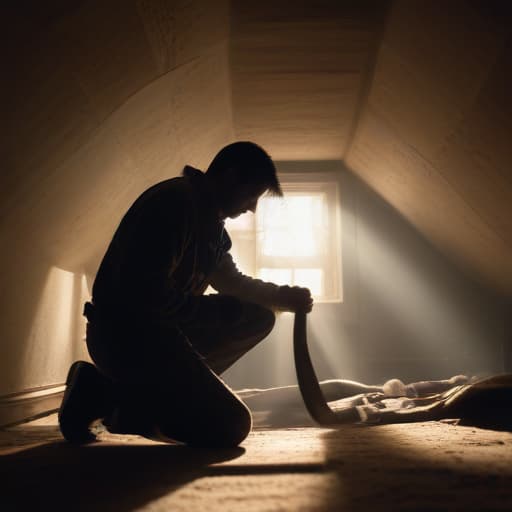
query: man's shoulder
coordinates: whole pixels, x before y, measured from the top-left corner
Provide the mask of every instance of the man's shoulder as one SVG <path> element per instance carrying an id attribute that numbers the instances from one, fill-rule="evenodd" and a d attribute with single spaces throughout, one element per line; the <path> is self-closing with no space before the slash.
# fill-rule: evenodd
<path id="1" fill-rule="evenodd" d="M 200 171 L 188 165 L 184 167 L 181 176 L 170 178 L 157 183 L 145 191 L 144 193 L 165 193 L 167 192 L 171 194 L 176 192 L 181 193 L 193 193 L 197 186 L 202 180 L 204 174 Z"/>
<path id="2" fill-rule="evenodd" d="M 194 172 L 192 176 L 186 166 L 183 172 L 183 175 L 167 179 L 154 184 L 143 192 L 135 201 L 132 205 L 128 213 L 132 215 L 166 216 L 186 212 L 193 213 L 201 204 L 200 196 L 201 194 L 201 185 L 203 173 L 192 168 Z"/>
<path id="3" fill-rule="evenodd" d="M 181 198 L 185 200 L 193 194 L 193 187 L 189 179 L 185 176 L 178 176 L 158 182 L 147 189 L 139 196 L 139 200 L 145 201 L 150 200 L 165 200 Z"/>

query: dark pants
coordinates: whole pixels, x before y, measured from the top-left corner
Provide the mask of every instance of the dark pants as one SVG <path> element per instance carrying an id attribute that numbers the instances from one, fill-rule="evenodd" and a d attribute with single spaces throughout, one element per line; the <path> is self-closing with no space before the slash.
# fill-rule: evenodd
<path id="1" fill-rule="evenodd" d="M 239 444 L 249 433 L 251 426 L 251 417 L 248 409 L 218 377 L 222 373 L 271 332 L 275 321 L 274 313 L 256 304 L 242 303 L 241 315 L 231 323 L 214 327 L 192 322 L 181 328 L 157 325 L 135 315 L 113 319 L 98 312 L 89 321 L 87 328 L 87 342 L 90 355 L 100 371 L 112 382 L 116 406 L 116 417 L 123 431 L 140 433 L 155 438 L 172 439 L 195 445 L 212 446 L 231 446 Z"/>

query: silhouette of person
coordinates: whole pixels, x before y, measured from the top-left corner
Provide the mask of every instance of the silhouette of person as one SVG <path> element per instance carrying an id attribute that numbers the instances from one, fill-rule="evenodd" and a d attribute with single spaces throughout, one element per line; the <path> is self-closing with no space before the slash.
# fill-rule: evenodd
<path id="1" fill-rule="evenodd" d="M 246 276 L 239 272 L 230 254 L 231 240 L 224 227 L 224 220 L 256 209 L 258 199 L 266 192 L 278 196 L 282 194 L 274 163 L 262 148 L 251 142 L 236 142 L 225 147 L 217 154 L 205 173 L 186 165 L 181 177 L 165 180 L 146 190 L 128 210 L 116 231 L 99 268 L 93 287 L 91 302 L 85 304 L 84 313 L 87 318 L 87 346 L 94 365 L 81 361 L 75 362 L 69 370 L 65 395 L 59 413 L 59 424 L 64 437 L 72 442 L 83 443 L 96 439 L 89 426 L 100 418 L 110 432 L 139 434 L 150 438 L 210 447 L 238 445 L 250 433 L 252 417 L 246 406 L 219 378 L 222 373 L 271 332 L 275 321 L 274 310 L 310 311 L 313 305 L 310 291 L 305 288 L 276 285 Z M 219 294 L 202 295 L 210 284 Z"/>

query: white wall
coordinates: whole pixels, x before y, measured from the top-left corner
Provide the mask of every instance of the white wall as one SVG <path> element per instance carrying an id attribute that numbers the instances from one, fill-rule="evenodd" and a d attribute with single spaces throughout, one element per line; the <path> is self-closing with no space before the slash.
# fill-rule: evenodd
<path id="1" fill-rule="evenodd" d="M 343 304 L 317 304 L 309 317 L 309 343 L 319 378 L 347 378 L 378 382 L 394 377 L 408 380 L 442 378 L 461 373 L 475 374 L 503 371 L 502 346 L 505 340 L 504 305 L 499 298 L 459 270 L 420 235 L 394 210 L 339 162 L 281 162 L 279 172 L 310 172 L 336 169 L 339 174 L 342 218 L 342 244 Z M 292 315 L 284 314 L 279 317 L 275 330 L 266 340 L 226 373 L 225 378 L 232 387 L 285 385 L 295 383 L 292 349 Z"/>

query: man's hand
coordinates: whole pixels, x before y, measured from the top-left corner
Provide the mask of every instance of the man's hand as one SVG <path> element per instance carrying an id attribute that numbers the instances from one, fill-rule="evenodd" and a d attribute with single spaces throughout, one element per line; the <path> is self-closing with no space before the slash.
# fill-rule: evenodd
<path id="1" fill-rule="evenodd" d="M 277 296 L 278 298 L 278 308 L 285 311 L 300 312 L 304 312 L 308 313 L 312 310 L 313 300 L 309 289 L 296 286 L 292 287 L 285 285 L 279 287 Z"/>

